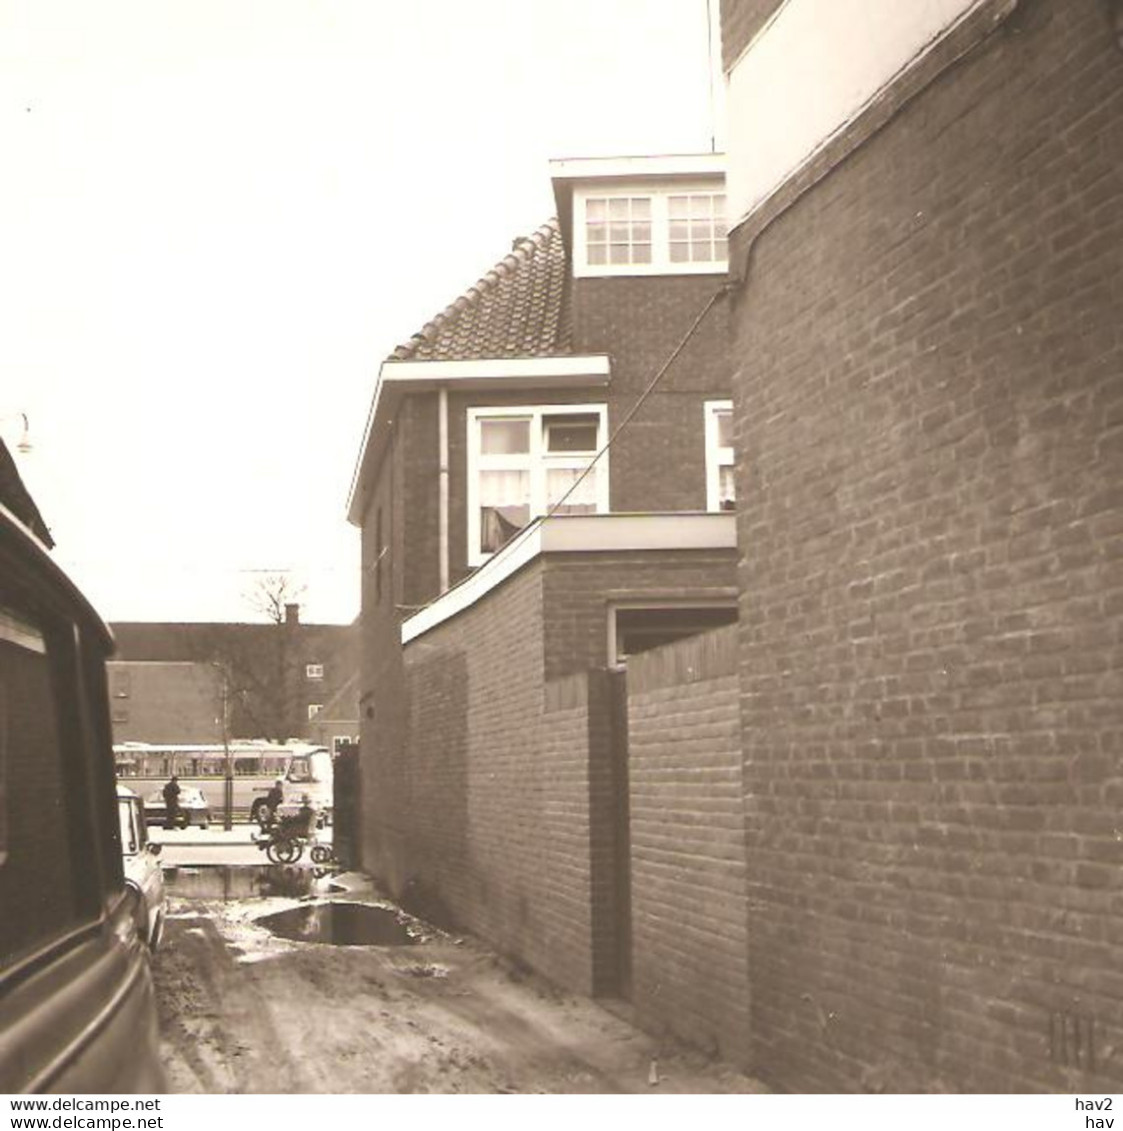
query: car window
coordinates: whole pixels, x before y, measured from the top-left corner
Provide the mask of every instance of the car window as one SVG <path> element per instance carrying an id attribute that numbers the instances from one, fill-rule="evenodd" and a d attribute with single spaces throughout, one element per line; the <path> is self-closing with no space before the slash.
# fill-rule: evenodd
<path id="1" fill-rule="evenodd" d="M 70 818 L 75 790 L 84 791 L 84 783 L 68 770 L 67 752 L 60 728 L 60 705 L 57 695 L 74 686 L 58 653 L 65 650 L 66 633 L 52 633 L 47 625 L 17 607 L 0 590 L 0 907 L 20 909 L 18 914 L 0 914 L 0 965 L 61 933 L 81 919 L 84 906 L 83 879 L 74 855 L 74 832 Z"/>
<path id="2" fill-rule="evenodd" d="M 132 855 L 136 854 L 140 847 L 135 807 L 132 801 L 126 798 L 118 798 L 118 810 L 122 848 L 125 854 Z"/>
<path id="3" fill-rule="evenodd" d="M 132 799 L 131 804 L 134 814 L 133 818 L 136 830 L 137 838 L 138 851 L 144 850 L 148 844 L 147 825 L 144 816 L 143 803 L 138 799 Z"/>

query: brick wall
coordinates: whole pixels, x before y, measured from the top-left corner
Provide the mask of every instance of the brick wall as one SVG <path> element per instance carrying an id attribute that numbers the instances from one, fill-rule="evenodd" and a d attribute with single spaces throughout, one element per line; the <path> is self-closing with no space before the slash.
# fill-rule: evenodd
<path id="1" fill-rule="evenodd" d="M 364 866 L 389 884 L 395 894 L 413 898 L 570 987 L 588 993 L 592 987 L 589 890 L 588 747 L 582 706 L 543 720 L 544 684 L 540 564 L 532 564 L 476 605 L 406 646 L 399 675 L 374 683 L 376 724 L 372 752 L 362 746 L 365 823 Z"/>
<path id="2" fill-rule="evenodd" d="M 223 698 L 220 671 L 211 663 L 110 661 L 108 666 L 113 734 L 114 742 L 141 741 L 157 743 L 215 743 L 223 740 L 222 714 Z"/>
<path id="3" fill-rule="evenodd" d="M 706 510 L 703 408 L 704 400 L 729 398 L 728 323 L 725 300 L 719 300 L 621 436 L 611 452 L 611 506 L 614 511 Z M 609 401 L 610 428 L 621 420 L 688 330 L 707 301 L 724 282 L 724 276 L 580 278 L 573 283 L 574 348 L 581 352 L 610 354 L 612 373 Z"/>
<path id="4" fill-rule="evenodd" d="M 933 83 L 758 236 L 735 317 L 737 443 L 753 456 L 740 469 L 741 614 L 740 649 L 749 876 L 754 1068 L 769 1081 L 796 1089 L 1117 1090 L 1123 1079 L 1123 903 L 1123 375 L 1120 310 L 1123 236 L 1123 64 L 1106 5 L 1093 0 L 1025 0 L 1001 29 Z"/>
<path id="5" fill-rule="evenodd" d="M 569 553 L 547 557 L 545 565 L 544 608 L 547 642 L 545 662 L 547 678 L 555 678 L 577 671 L 604 667 L 608 662 L 608 616 L 614 603 L 651 601 L 655 605 L 668 598 L 684 601 L 730 597 L 735 593 L 736 552 L 731 549 L 603 553 Z"/>
<path id="6" fill-rule="evenodd" d="M 382 855 L 383 813 L 394 814 L 384 793 L 369 787 L 379 766 L 383 776 L 393 773 L 401 738 L 405 731 L 405 686 L 399 634 L 400 609 L 403 599 L 402 562 L 404 544 L 401 494 L 394 489 L 401 481 L 401 446 L 395 435 L 384 457 L 361 527 L 361 591 L 359 707 L 360 737 L 360 818 L 359 859 L 365 866 Z"/>
<path id="7" fill-rule="evenodd" d="M 650 1029 L 663 1029 L 734 1062 L 747 1062 L 749 1001 L 744 811 L 736 664 L 737 630 L 732 626 L 630 658 L 628 670 L 628 759 L 631 841 L 631 886 L 634 1000 L 641 1022 Z"/>
<path id="8" fill-rule="evenodd" d="M 624 783 L 611 743 L 613 691 L 606 664 L 608 592 L 633 597 L 694 588 L 704 593 L 726 592 L 735 567 L 733 552 L 679 551 L 657 555 L 551 555 L 533 562 L 467 610 L 396 651 L 391 642 L 396 620 L 372 607 L 370 630 L 384 633 L 367 655 L 373 719 L 363 721 L 363 866 L 423 910 L 461 925 L 569 987 L 584 992 L 615 992 L 619 987 L 621 941 L 618 832 Z"/>

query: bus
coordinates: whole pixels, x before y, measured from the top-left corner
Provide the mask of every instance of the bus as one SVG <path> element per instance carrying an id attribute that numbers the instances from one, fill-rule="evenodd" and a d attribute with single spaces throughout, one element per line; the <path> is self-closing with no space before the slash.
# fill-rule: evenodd
<path id="1" fill-rule="evenodd" d="M 332 754 L 324 747 L 301 742 L 233 741 L 228 744 L 187 745 L 129 742 L 113 747 L 118 781 L 146 798 L 163 787 L 174 773 L 181 787 L 200 789 L 213 813 L 225 810 L 225 784 L 229 768 L 233 789 L 232 816 L 259 822 L 267 791 L 280 778 L 284 786 L 284 805 L 298 804 L 305 793 L 329 821 L 333 803 Z"/>

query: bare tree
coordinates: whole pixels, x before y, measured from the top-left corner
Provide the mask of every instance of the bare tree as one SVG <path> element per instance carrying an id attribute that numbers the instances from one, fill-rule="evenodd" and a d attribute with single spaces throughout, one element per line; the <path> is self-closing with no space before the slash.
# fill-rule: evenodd
<path id="1" fill-rule="evenodd" d="M 220 668 L 224 680 L 231 738 L 263 738 L 282 742 L 300 732 L 301 721 L 296 713 L 297 670 L 300 660 L 297 616 L 288 616 L 288 606 L 296 605 L 307 589 L 285 572 L 263 574 L 245 595 L 246 603 L 267 623 L 215 626 L 201 642 L 205 658 Z"/>
<path id="2" fill-rule="evenodd" d="M 303 584 L 297 583 L 290 574 L 282 571 L 265 573 L 257 580 L 245 596 L 247 603 L 257 612 L 266 616 L 272 624 L 281 625 L 285 623 L 288 606 L 298 604 L 308 588 Z"/>

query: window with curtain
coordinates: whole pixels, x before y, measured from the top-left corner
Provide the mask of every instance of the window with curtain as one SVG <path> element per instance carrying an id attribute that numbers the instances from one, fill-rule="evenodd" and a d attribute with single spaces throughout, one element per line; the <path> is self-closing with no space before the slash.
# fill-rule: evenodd
<path id="1" fill-rule="evenodd" d="M 534 518 L 557 507 L 556 514 L 588 514 L 608 510 L 607 472 L 601 461 L 590 467 L 606 433 L 606 407 L 561 405 L 469 410 L 469 564 L 478 564 L 505 544 Z"/>
<path id="2" fill-rule="evenodd" d="M 733 441 L 732 401 L 707 401 L 705 405 L 704 429 L 706 453 L 707 509 L 711 511 L 730 511 L 736 508 L 735 479 L 735 457 Z"/>

